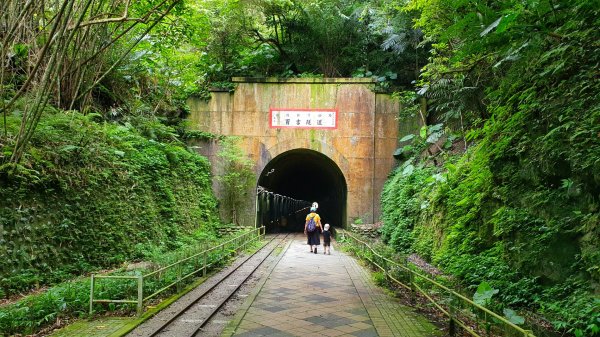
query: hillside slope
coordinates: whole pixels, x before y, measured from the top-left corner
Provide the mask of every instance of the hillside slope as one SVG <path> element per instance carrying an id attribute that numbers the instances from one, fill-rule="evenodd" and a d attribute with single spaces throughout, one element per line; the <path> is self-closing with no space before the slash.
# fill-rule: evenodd
<path id="1" fill-rule="evenodd" d="M 41 285 L 55 283 L 87 271 L 114 266 L 125 261 L 143 257 L 146 251 L 155 247 L 171 249 L 196 236 L 213 235 L 216 222 L 216 200 L 212 194 L 209 162 L 205 158 L 188 151 L 178 139 L 174 130 L 155 121 L 141 120 L 136 127 L 95 121 L 96 115 L 84 116 L 76 112 L 60 112 L 47 113 L 40 121 L 28 152 L 21 165 L 14 167 L 6 165 L 0 170 L 0 254 L 0 298 Z M 18 116 L 8 116 L 8 138 L 18 131 Z M 11 149 L 7 146 L 2 148 L 1 157 L 10 157 Z"/>

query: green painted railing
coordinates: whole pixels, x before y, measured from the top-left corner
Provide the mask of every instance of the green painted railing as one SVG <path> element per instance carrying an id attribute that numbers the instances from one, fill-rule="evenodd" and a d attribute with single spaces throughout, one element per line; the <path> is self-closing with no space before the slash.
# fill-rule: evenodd
<path id="1" fill-rule="evenodd" d="M 414 303 L 417 291 L 449 319 L 450 334 L 455 335 L 457 325 L 471 335 L 477 337 L 491 336 L 524 337 L 535 337 L 532 331 L 524 329 L 514 324 L 504 317 L 474 302 L 461 294 L 426 276 L 410 268 L 409 262 L 398 263 L 383 256 L 373 249 L 369 244 L 346 231 L 338 230 L 338 237 L 345 239 L 351 239 L 358 248 L 357 254 L 364 258 L 383 273 L 389 281 L 410 291 Z"/>
<path id="2" fill-rule="evenodd" d="M 261 239 L 265 234 L 265 227 L 255 228 L 238 235 L 216 246 L 204 249 L 197 253 L 160 268 L 144 274 L 130 275 L 105 275 L 91 274 L 89 312 L 91 316 L 93 309 L 94 303 L 123 303 L 136 304 L 137 312 L 139 316 L 143 313 L 143 304 L 163 292 L 175 286 L 179 292 L 185 280 L 201 272 L 203 276 L 218 262 L 222 262 L 223 258 L 232 254 L 236 254 L 245 249 L 249 243 Z M 120 281 L 132 282 L 137 285 L 136 299 L 96 299 L 95 295 L 97 283 L 99 279 L 106 279 Z M 161 285 L 161 279 L 168 273 L 172 273 L 175 271 L 174 279 L 169 283 L 157 289 L 151 294 L 144 298 L 144 286 L 148 284 L 149 280 L 154 280 L 155 283 Z M 112 286 L 124 288 L 124 292 L 132 287 L 134 284 L 125 285 L 120 284 Z"/>

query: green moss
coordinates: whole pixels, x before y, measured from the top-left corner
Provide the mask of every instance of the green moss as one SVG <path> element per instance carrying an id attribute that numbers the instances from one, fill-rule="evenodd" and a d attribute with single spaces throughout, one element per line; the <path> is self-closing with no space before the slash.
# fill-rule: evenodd
<path id="1" fill-rule="evenodd" d="M 327 108 L 331 103 L 329 102 L 330 96 L 327 91 L 330 90 L 330 85 L 326 85 L 321 83 L 309 83 L 310 93 L 310 108 Z"/>
<path id="2" fill-rule="evenodd" d="M 0 287 L 5 296 L 45 284 L 53 284 L 88 271 L 115 266 L 127 260 L 142 258 L 149 247 L 176 248 L 200 233 L 212 233 L 217 220 L 215 213 L 216 201 L 212 194 L 209 162 L 205 159 L 189 151 L 178 142 L 174 130 L 150 121 L 136 128 L 106 123 L 96 123 L 77 113 L 56 113 L 41 120 L 22 165 L 30 172 L 26 176 L 6 169 L 0 173 L 0 254 L 4 257 L 0 263 Z M 9 117 L 8 123 L 9 135 L 17 131 L 19 118 Z M 143 130 L 147 137 L 141 135 L 137 129 Z"/>
<path id="3" fill-rule="evenodd" d="M 401 168 L 389 177 L 382 195 L 383 239 L 398 251 L 405 253 L 416 252 L 454 276 L 468 292 L 475 291 L 478 284 L 485 281 L 500 290 L 495 307 L 500 310 L 504 307 L 538 309 L 559 327 L 567 330 L 576 328 L 591 331 L 599 314 L 594 312 L 594 294 L 599 266 L 597 243 L 590 239 L 598 234 L 597 210 L 593 196 L 583 198 L 570 196 L 566 187 L 547 187 L 548 181 L 534 168 L 527 168 L 521 175 L 514 171 L 524 171 L 523 167 L 493 156 L 495 146 L 506 146 L 503 142 L 490 143 L 484 140 L 454 164 L 447 163 L 446 179 L 435 179 L 439 176 L 434 169 L 416 167 L 409 174 Z"/>
<path id="4" fill-rule="evenodd" d="M 321 143 L 317 138 L 317 134 L 315 129 L 310 129 L 309 132 L 310 141 L 310 145 L 311 149 L 317 151 L 321 151 L 322 144 Z"/>

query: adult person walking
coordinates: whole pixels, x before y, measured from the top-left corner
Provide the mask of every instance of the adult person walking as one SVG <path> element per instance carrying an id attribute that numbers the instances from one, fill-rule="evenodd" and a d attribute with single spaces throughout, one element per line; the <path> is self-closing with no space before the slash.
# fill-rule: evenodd
<path id="1" fill-rule="evenodd" d="M 307 215 L 304 228 L 304 234 L 307 235 L 308 242 L 307 242 L 310 247 L 310 251 L 317 255 L 317 248 L 320 244 L 320 234 L 322 231 L 322 227 L 320 217 L 316 212 L 318 205 L 315 201 L 310 208 L 310 213 Z"/>

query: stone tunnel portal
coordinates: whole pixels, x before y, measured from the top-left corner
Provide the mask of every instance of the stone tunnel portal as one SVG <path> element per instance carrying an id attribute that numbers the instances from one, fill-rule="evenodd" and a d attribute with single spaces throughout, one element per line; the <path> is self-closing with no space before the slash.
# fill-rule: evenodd
<path id="1" fill-rule="evenodd" d="M 323 224 L 327 223 L 336 228 L 345 227 L 347 196 L 347 188 L 346 181 L 342 172 L 336 163 L 328 157 L 317 151 L 306 149 L 296 149 L 282 153 L 270 161 L 263 170 L 258 180 L 258 185 L 276 195 L 284 196 L 298 200 L 304 200 L 311 203 L 316 201 L 319 205 L 317 212 L 321 217 Z M 282 232 L 302 232 L 305 218 L 309 211 L 307 204 L 303 204 L 297 209 L 289 209 L 285 212 L 275 213 L 265 208 L 272 207 L 273 203 L 269 205 L 259 202 L 257 208 L 258 224 L 266 225 L 266 230 L 271 233 Z"/>

